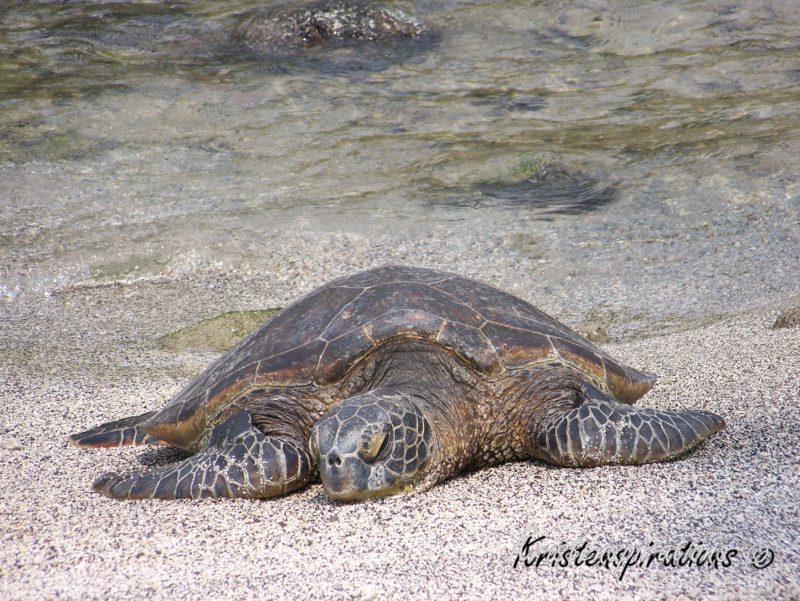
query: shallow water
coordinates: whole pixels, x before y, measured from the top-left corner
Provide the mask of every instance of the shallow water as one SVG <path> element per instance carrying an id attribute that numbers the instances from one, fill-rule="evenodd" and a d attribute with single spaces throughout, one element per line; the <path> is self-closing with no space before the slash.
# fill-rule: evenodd
<path id="1" fill-rule="evenodd" d="M 88 282 L 130 281 L 207 270 L 244 269 L 268 277 L 275 257 L 264 248 L 301 234 L 305 253 L 327 253 L 329 236 L 342 233 L 386 247 L 410 246 L 412 250 L 375 256 L 425 263 L 461 271 L 521 270 L 520 284 L 567 307 L 580 287 L 583 313 L 610 304 L 636 319 L 645 306 L 660 320 L 675 314 L 716 314 L 800 292 L 800 36 L 800 4 L 789 0 L 757 2 L 482 2 L 421 0 L 400 5 L 435 26 L 435 42 L 313 51 L 299 56 L 260 56 L 228 44 L 225 36 L 237 19 L 265 3 L 171 2 L 50 2 L 6 4 L 0 25 L 0 294 L 10 302 Z M 476 267 L 467 270 L 446 262 L 452 255 Z"/>

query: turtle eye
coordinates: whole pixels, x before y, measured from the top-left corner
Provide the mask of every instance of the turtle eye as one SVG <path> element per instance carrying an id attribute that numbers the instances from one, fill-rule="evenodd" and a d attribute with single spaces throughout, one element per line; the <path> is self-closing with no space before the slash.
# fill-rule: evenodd
<path id="1" fill-rule="evenodd" d="M 365 434 L 359 453 L 363 460 L 371 463 L 375 461 L 379 456 L 383 455 L 388 447 L 389 437 L 389 426 L 383 427 L 383 429 Z"/>

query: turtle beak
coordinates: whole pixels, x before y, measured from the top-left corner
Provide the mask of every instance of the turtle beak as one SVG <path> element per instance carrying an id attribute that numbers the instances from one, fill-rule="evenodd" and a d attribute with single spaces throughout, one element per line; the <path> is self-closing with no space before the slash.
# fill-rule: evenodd
<path id="1" fill-rule="evenodd" d="M 320 458 L 319 466 L 320 478 L 326 495 L 336 501 L 353 501 L 394 494 L 401 491 L 399 486 L 382 487 L 378 489 L 369 486 L 370 468 L 366 466 L 356 457 L 342 456 L 335 448 Z"/>
<path id="2" fill-rule="evenodd" d="M 320 477 L 325 491 L 328 496 L 335 500 L 344 501 L 355 500 L 361 498 L 358 483 L 353 481 L 353 469 L 346 469 L 345 461 L 335 447 L 329 452 L 320 458 L 319 465 Z"/>
<path id="3" fill-rule="evenodd" d="M 352 487 L 351 479 L 346 477 L 341 468 L 342 463 L 342 459 L 335 448 L 321 458 L 319 468 L 321 480 L 326 493 L 331 497 L 336 498 L 346 490 Z"/>

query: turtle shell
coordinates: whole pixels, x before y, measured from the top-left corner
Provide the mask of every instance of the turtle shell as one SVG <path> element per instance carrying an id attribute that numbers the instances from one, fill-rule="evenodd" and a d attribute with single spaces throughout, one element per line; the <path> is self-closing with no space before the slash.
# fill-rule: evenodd
<path id="1" fill-rule="evenodd" d="M 539 363 L 560 362 L 580 371 L 619 400 L 632 403 L 651 388 L 656 378 L 623 365 L 574 331 L 522 300 L 485 284 L 441 271 L 403 266 L 385 266 L 342 277 L 319 288 L 282 310 L 213 363 L 145 424 L 146 432 L 176 446 L 189 447 L 206 425 L 207 416 L 217 414 L 225 405 L 251 387 L 312 385 L 323 387 L 339 381 L 357 361 L 383 344 L 405 338 L 430 341 L 451 350 L 478 371 L 490 376 Z"/>

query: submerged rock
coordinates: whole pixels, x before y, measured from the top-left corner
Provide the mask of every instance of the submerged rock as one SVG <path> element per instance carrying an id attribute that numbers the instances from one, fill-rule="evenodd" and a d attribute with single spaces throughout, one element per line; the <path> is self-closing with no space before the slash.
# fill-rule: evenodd
<path id="1" fill-rule="evenodd" d="M 212 351 L 221 352 L 230 348 L 243 337 L 264 323 L 267 318 L 280 310 L 280 308 L 271 308 L 262 310 L 240 311 L 231 311 L 190 325 L 156 339 L 156 345 L 163 349 L 175 352 L 194 351 Z"/>
<path id="2" fill-rule="evenodd" d="M 325 45 L 424 38 L 432 32 L 427 25 L 410 14 L 394 7 L 355 0 L 323 0 L 309 4 L 274 7 L 259 11 L 239 23 L 233 30 L 233 39 L 254 51 L 270 53 L 296 53 L 308 48 Z"/>
<path id="3" fill-rule="evenodd" d="M 613 185 L 597 179 L 588 173 L 572 170 L 557 163 L 532 164 L 533 170 L 529 173 L 522 173 L 517 179 L 513 178 L 500 179 L 479 184 L 477 188 L 482 198 L 512 207 L 529 206 L 547 213 L 574 214 L 595 210 L 616 200 L 617 190 Z"/>
<path id="4" fill-rule="evenodd" d="M 773 329 L 788 328 L 800 326 L 800 305 L 791 307 L 784 310 L 780 313 L 772 327 Z"/>
<path id="5" fill-rule="evenodd" d="M 603 325 L 591 322 L 587 322 L 576 328 L 577 332 L 589 340 L 599 344 L 605 344 L 612 341 Z"/>
<path id="6" fill-rule="evenodd" d="M 617 189 L 613 182 L 602 174 L 593 174 L 567 166 L 548 154 L 533 153 L 519 158 L 505 168 L 493 173 L 485 173 L 479 178 L 461 185 L 451 187 L 451 196 L 437 203 L 460 208 L 478 208 L 486 206 L 505 207 L 517 210 L 523 208 L 537 211 L 543 215 L 568 214 L 577 214 L 594 210 L 611 203 L 617 199 Z"/>

